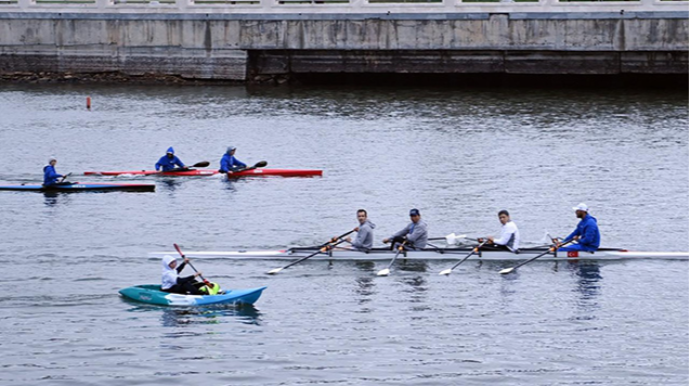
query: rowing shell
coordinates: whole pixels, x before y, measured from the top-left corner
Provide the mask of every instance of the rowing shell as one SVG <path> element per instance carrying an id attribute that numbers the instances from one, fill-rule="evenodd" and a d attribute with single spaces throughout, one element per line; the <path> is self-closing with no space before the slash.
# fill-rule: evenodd
<path id="1" fill-rule="evenodd" d="M 119 176 L 123 175 L 144 176 L 152 175 L 161 176 L 212 176 L 220 173 L 218 170 L 204 169 L 191 169 L 189 170 L 179 171 L 161 172 L 153 170 L 127 171 L 90 171 L 84 172 L 84 175 Z M 322 170 L 299 169 L 261 169 L 260 168 L 237 172 L 232 174 L 233 177 L 249 177 L 270 176 L 293 177 L 298 177 L 321 176 L 323 172 Z"/>
<path id="2" fill-rule="evenodd" d="M 569 252 L 561 251 L 541 257 L 540 260 L 562 261 L 575 260 L 623 260 L 648 259 L 688 260 L 689 252 L 635 252 L 622 249 L 602 248 L 595 252 Z M 271 250 L 207 251 L 185 252 L 185 256 L 191 258 L 217 258 L 237 260 L 294 260 L 308 255 L 318 250 L 313 248 L 290 248 L 292 249 Z M 310 260 L 329 260 L 366 261 L 389 260 L 395 255 L 395 251 L 391 251 L 387 248 L 375 248 L 367 252 L 337 249 L 329 252 L 316 255 Z M 398 258 L 408 260 L 451 260 L 464 257 L 472 251 L 472 247 L 461 247 L 457 248 L 427 249 L 415 251 L 406 251 Z M 481 250 L 478 254 L 470 256 L 469 260 L 520 261 L 534 257 L 547 251 L 545 248 L 527 248 L 522 250 L 517 254 L 504 250 Z M 151 252 L 148 257 L 155 258 L 160 258 L 166 255 L 173 255 L 177 252 Z"/>

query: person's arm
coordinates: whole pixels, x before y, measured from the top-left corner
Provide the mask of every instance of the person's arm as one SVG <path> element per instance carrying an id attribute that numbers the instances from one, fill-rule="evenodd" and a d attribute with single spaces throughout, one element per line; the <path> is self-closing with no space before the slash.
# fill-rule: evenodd
<path id="1" fill-rule="evenodd" d="M 493 241 L 494 244 L 499 245 L 507 245 L 515 231 L 516 230 L 511 227 L 509 228 L 505 227 L 501 230 L 501 235 L 499 239 Z"/>
<path id="2" fill-rule="evenodd" d="M 180 168 L 185 168 L 185 166 L 183 162 L 177 157 L 175 157 L 175 165 L 176 165 Z"/>
<path id="3" fill-rule="evenodd" d="M 413 231 L 406 236 L 407 240 L 414 245 L 420 239 L 426 236 L 427 232 L 427 228 L 425 223 L 420 222 L 419 221 L 415 226 Z"/>
<path id="4" fill-rule="evenodd" d="M 364 246 L 364 242 L 370 232 L 370 230 L 366 227 L 360 227 L 357 233 L 355 240 L 351 242 L 352 247 L 361 248 Z"/>
<path id="5" fill-rule="evenodd" d="M 585 225 L 585 226 L 579 241 L 580 244 L 590 245 L 594 244 L 596 232 L 595 227 L 589 224 Z"/>
<path id="6" fill-rule="evenodd" d="M 240 161 L 235 158 L 235 165 L 237 165 L 237 166 L 242 168 L 246 168 L 247 166 L 246 164 Z"/>
<path id="7" fill-rule="evenodd" d="M 176 269 L 178 274 L 183 270 L 186 265 L 186 261 L 182 261 L 184 262 L 180 264 Z"/>
<path id="8" fill-rule="evenodd" d="M 162 167 L 161 160 L 160 158 L 156 163 L 155 166 L 156 171 L 160 171 L 158 170 Z"/>

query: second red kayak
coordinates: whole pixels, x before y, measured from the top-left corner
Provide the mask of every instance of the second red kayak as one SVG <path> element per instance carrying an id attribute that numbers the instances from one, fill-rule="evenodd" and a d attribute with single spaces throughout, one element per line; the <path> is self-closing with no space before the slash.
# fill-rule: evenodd
<path id="1" fill-rule="evenodd" d="M 146 175 L 175 176 L 210 176 L 219 174 L 219 170 L 201 169 L 188 169 L 190 170 L 178 171 L 161 172 L 153 170 L 127 171 L 90 171 L 84 172 L 84 175 L 119 176 L 120 175 Z M 296 169 L 257 169 L 259 168 L 233 173 L 233 177 L 273 176 L 292 177 L 322 176 L 322 170 Z"/>

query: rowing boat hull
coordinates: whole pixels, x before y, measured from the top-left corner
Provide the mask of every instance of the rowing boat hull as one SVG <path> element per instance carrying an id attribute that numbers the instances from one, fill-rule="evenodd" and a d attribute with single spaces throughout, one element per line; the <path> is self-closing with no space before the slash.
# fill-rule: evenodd
<path id="1" fill-rule="evenodd" d="M 601 249 L 596 252 L 559 252 L 541 257 L 540 260 L 562 261 L 575 260 L 612 260 L 655 259 L 688 260 L 688 252 L 635 252 L 618 249 Z M 266 250 L 214 251 L 184 252 L 188 258 L 217 258 L 237 260 L 295 260 L 315 252 L 317 249 L 299 248 L 279 250 Z M 391 260 L 396 253 L 387 249 L 372 249 L 369 253 L 347 250 L 336 250 L 314 256 L 309 260 L 320 260 L 367 261 Z M 418 251 L 408 251 L 400 255 L 398 259 L 409 260 L 449 260 L 460 259 L 468 255 L 473 250 L 470 248 L 446 248 L 441 250 L 429 249 Z M 522 249 L 518 255 L 508 251 L 483 251 L 478 255 L 471 256 L 468 260 L 507 261 L 522 261 L 546 252 L 544 248 Z M 155 258 L 160 258 L 166 255 L 174 255 L 175 252 L 153 252 L 148 255 Z"/>
<path id="2" fill-rule="evenodd" d="M 151 184 L 111 184 L 89 183 L 82 183 L 76 182 L 69 185 L 62 185 L 47 187 L 42 186 L 44 185 L 12 185 L 0 186 L 0 190 L 9 191 L 17 191 L 40 192 L 46 193 L 63 192 L 99 192 L 114 191 L 137 192 L 151 192 L 155 191 L 155 185 Z"/>
<path id="3" fill-rule="evenodd" d="M 193 170 L 166 172 L 160 172 L 153 170 L 129 171 L 90 171 L 84 172 L 84 175 L 117 176 L 125 175 L 140 176 L 160 176 L 173 177 L 196 176 L 212 176 L 220 173 L 219 171 L 207 169 L 191 169 Z M 234 173 L 232 177 L 247 177 L 270 176 L 294 177 L 322 176 L 322 170 L 299 169 L 253 169 Z"/>
<path id="4" fill-rule="evenodd" d="M 174 294 L 161 291 L 159 285 L 139 285 L 122 289 L 118 292 L 124 297 L 136 301 L 144 303 L 165 306 L 198 306 L 217 305 L 240 304 L 254 304 L 259 298 L 266 287 L 262 287 L 250 289 L 228 290 L 225 294 L 213 295 L 194 295 Z"/>

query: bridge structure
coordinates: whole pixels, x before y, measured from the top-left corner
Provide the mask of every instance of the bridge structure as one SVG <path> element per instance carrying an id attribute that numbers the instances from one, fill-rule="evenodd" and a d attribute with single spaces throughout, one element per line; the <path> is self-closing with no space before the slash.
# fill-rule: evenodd
<path id="1" fill-rule="evenodd" d="M 178 76 L 194 79 L 250 80 L 263 76 L 285 76 L 307 74 L 521 74 L 545 75 L 688 74 L 688 2 L 671 0 L 605 1 L 571 1 L 545 0 L 513 2 L 442 0 L 199 0 L 0 0 L 0 73 L 94 73 L 113 72 L 131 75 L 153 74 Z"/>

